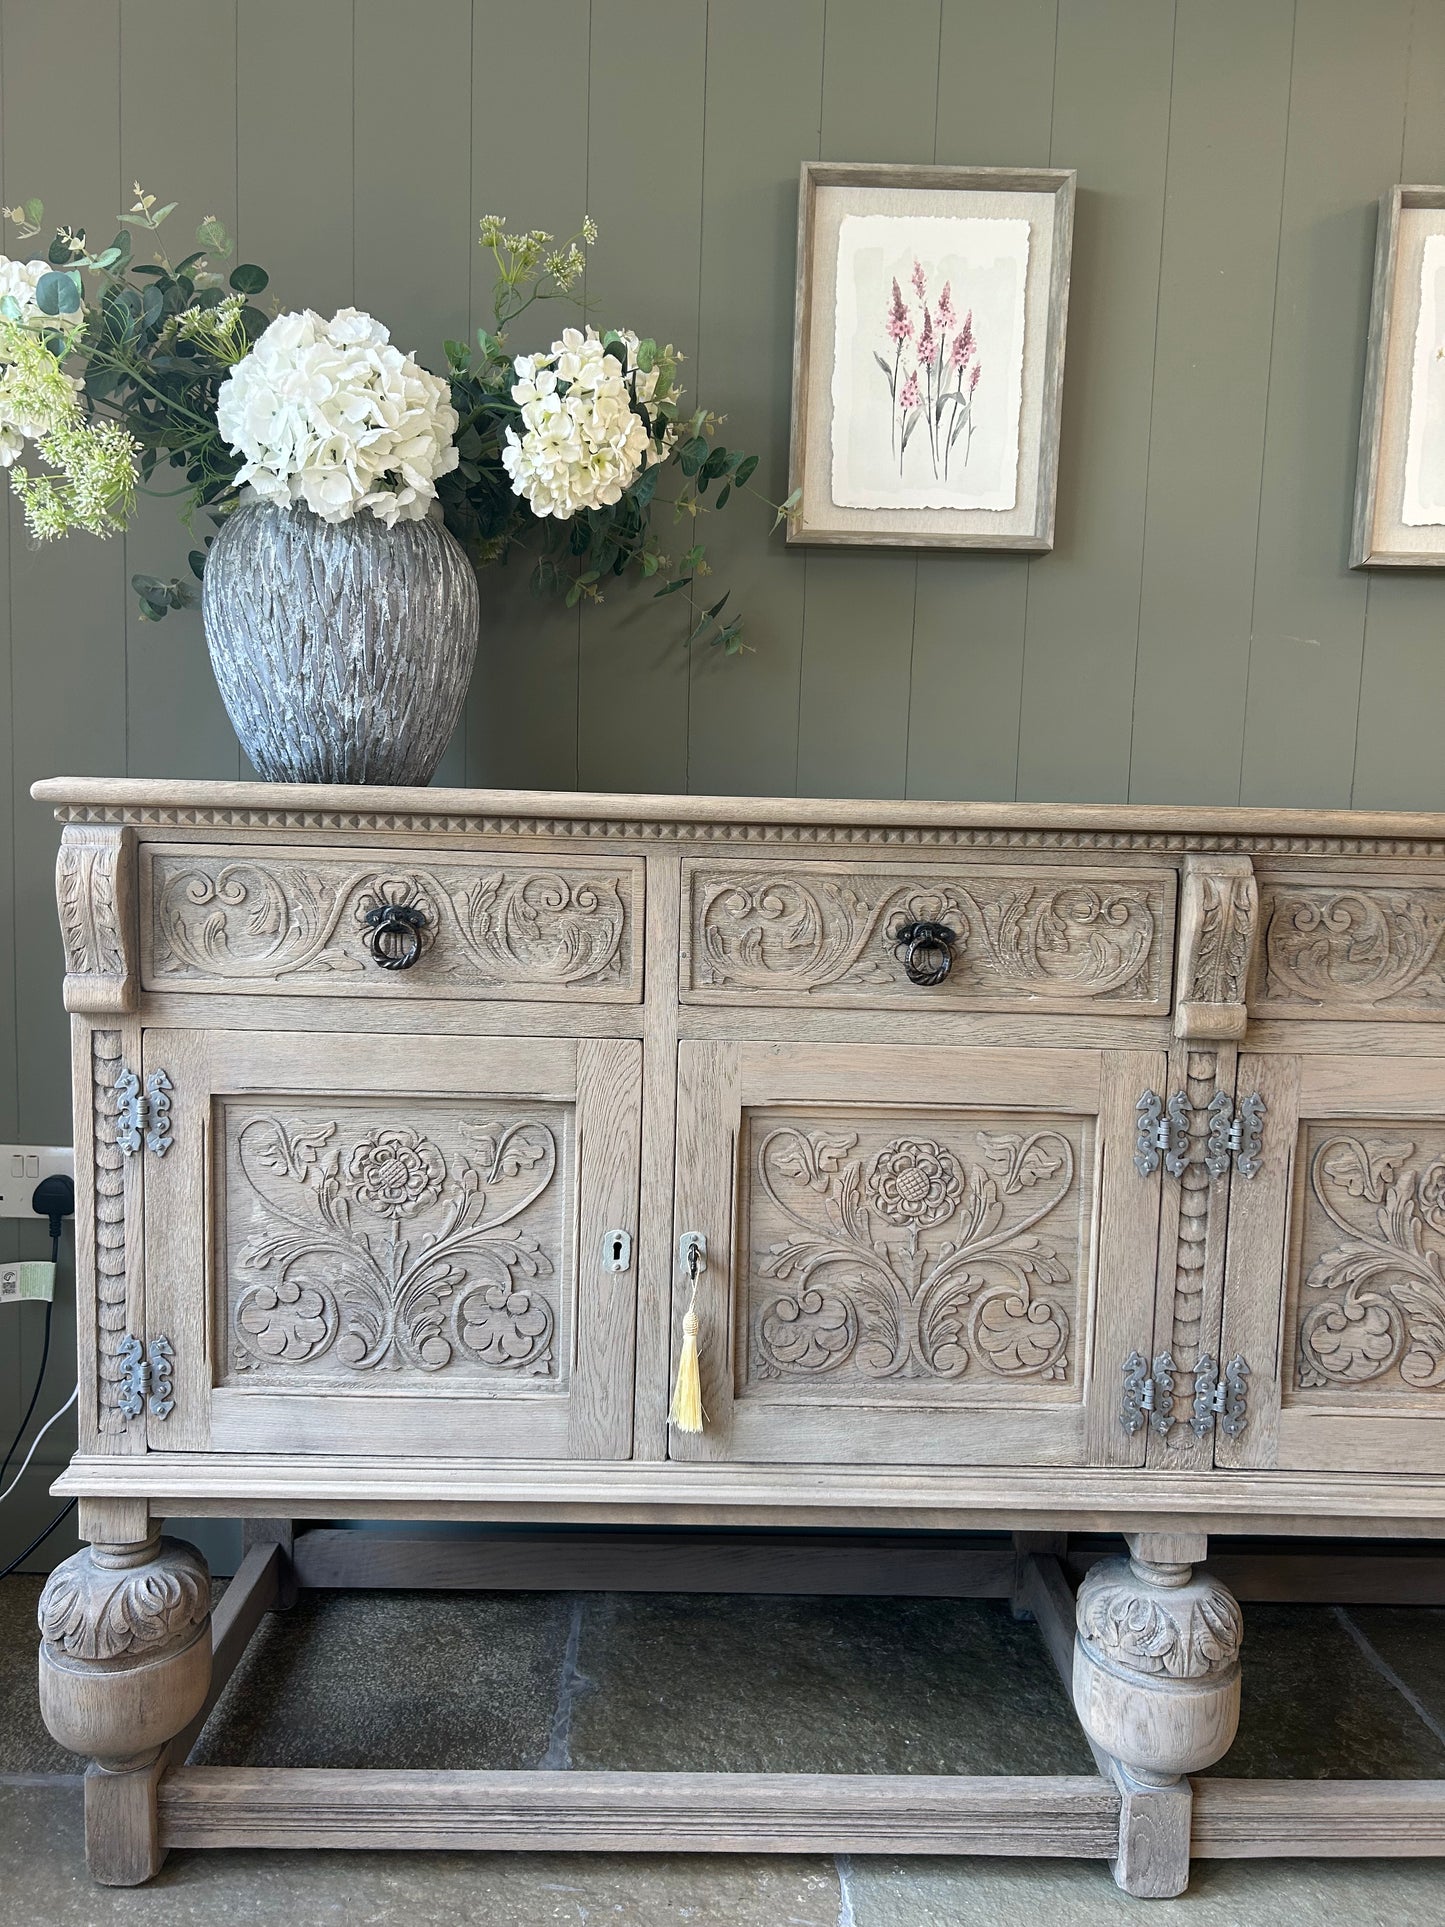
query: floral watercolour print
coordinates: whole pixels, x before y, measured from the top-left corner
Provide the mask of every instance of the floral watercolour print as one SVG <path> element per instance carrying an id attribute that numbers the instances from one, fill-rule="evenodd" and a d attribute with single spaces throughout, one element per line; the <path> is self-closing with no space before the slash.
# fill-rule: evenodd
<path id="1" fill-rule="evenodd" d="M 1022 218 L 848 216 L 840 223 L 833 400 L 833 499 L 840 506 L 1011 510 L 1016 506 L 1029 222 Z"/>

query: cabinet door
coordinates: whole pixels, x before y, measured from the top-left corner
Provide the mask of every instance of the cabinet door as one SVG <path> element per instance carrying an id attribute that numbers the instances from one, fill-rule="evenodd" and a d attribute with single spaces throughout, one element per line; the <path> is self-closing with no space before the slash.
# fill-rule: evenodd
<path id="1" fill-rule="evenodd" d="M 630 1454 L 636 1269 L 607 1269 L 606 1233 L 622 1229 L 636 1242 L 642 1046 L 634 1040 L 516 1039 L 148 1030 L 144 1066 L 170 1075 L 172 1148 L 145 1161 L 146 1328 L 172 1344 L 175 1409 L 148 1422 L 154 1449 L 528 1458 L 625 1457 Z"/>
<path id="2" fill-rule="evenodd" d="M 1247 1419 L 1236 1437 L 1216 1436 L 1216 1464 L 1326 1471 L 1445 1472 L 1445 1060 L 1424 1057 L 1244 1056 L 1240 1058 L 1238 1090 L 1259 1091 L 1265 1102 L 1262 1167 L 1252 1179 L 1235 1172 L 1230 1182 L 1222 1361 L 1242 1357 L 1249 1367 Z"/>
<path id="3" fill-rule="evenodd" d="M 671 1431 L 673 1456 L 784 1462 L 1142 1464 L 1145 1439 L 1120 1425 L 1121 1364 L 1152 1333 L 1161 1177 L 1134 1167 L 1135 1104 L 1145 1088 L 1162 1089 L 1162 1053 L 683 1042 L 680 1054 L 676 1237 L 699 1231 L 708 1242 L 697 1294 L 705 1426 L 700 1436 Z M 691 1289 L 680 1274 L 674 1289 L 674 1356 Z"/>

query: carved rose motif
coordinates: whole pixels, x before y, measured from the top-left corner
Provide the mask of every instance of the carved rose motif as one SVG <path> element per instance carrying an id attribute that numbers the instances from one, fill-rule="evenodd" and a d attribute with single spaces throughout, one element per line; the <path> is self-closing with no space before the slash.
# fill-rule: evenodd
<path id="1" fill-rule="evenodd" d="M 1070 1314 L 1051 1289 L 1072 1286 L 1070 1267 L 1034 1228 L 1076 1195 L 1074 1144 L 1061 1130 L 977 1132 L 977 1157 L 969 1160 L 935 1137 L 901 1136 L 860 1152 L 858 1133 L 783 1123 L 766 1132 L 752 1157 L 757 1181 L 751 1197 L 753 1235 L 770 1239 L 755 1255 L 756 1292 L 751 1319 L 754 1368 L 758 1379 L 834 1377 L 900 1384 L 906 1380 L 952 1381 L 979 1369 L 991 1376 L 1067 1380 Z"/>
<path id="2" fill-rule="evenodd" d="M 899 1138 L 877 1152 L 869 1174 L 869 1190 L 874 1207 L 887 1222 L 904 1229 L 911 1224 L 925 1229 L 941 1223 L 953 1214 L 962 1196 L 963 1179 L 954 1155 L 936 1141 Z"/>
<path id="3" fill-rule="evenodd" d="M 311 1118 L 285 1119 L 263 1112 L 244 1117 L 230 1137 L 235 1206 L 230 1231 L 247 1233 L 231 1255 L 231 1368 L 238 1373 L 312 1370 L 324 1359 L 354 1372 L 385 1370 L 441 1371 L 462 1360 L 494 1370 L 551 1378 L 556 1368 L 556 1314 L 540 1281 L 555 1277 L 554 1261 L 535 1232 L 519 1222 L 546 1198 L 559 1165 L 558 1139 L 540 1119 L 460 1119 L 454 1129 L 471 1151 L 444 1147 L 411 1127 Z M 537 1222 L 559 1250 L 556 1198 Z M 375 1216 L 390 1224 L 390 1236 L 377 1234 Z M 441 1121 L 433 1128 L 445 1143 L 448 1131 Z"/>
<path id="4" fill-rule="evenodd" d="M 408 1218 L 439 1199 L 446 1174 L 446 1163 L 437 1145 L 410 1128 L 376 1130 L 356 1144 L 345 1166 L 356 1202 L 390 1219 Z"/>

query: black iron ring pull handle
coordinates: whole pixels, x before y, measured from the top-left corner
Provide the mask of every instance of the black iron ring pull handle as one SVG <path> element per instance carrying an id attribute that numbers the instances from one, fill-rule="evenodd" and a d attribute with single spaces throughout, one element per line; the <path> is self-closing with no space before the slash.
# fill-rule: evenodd
<path id="1" fill-rule="evenodd" d="M 414 906 L 384 903 L 367 911 L 364 920 L 369 931 L 368 944 L 373 959 L 383 968 L 391 970 L 409 969 L 417 960 L 421 951 L 423 930 L 427 922 L 426 912 Z"/>
<path id="2" fill-rule="evenodd" d="M 903 925 L 893 932 L 891 940 L 911 983 L 926 987 L 942 983 L 950 973 L 953 962 L 953 947 L 959 935 L 955 930 L 941 923 L 920 921 Z"/>

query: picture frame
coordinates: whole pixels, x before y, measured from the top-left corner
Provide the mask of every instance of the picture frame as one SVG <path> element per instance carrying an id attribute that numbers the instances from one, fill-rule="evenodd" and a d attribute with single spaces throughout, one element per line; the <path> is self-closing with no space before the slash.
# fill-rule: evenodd
<path id="1" fill-rule="evenodd" d="M 1445 186 L 1396 185 L 1380 197 L 1350 551 L 1351 568 L 1445 566 Z"/>
<path id="2" fill-rule="evenodd" d="M 800 179 L 789 487 L 795 504 L 786 532 L 789 544 L 1048 551 L 1054 540 L 1060 419 L 1076 178 L 1074 170 L 804 162 Z"/>

